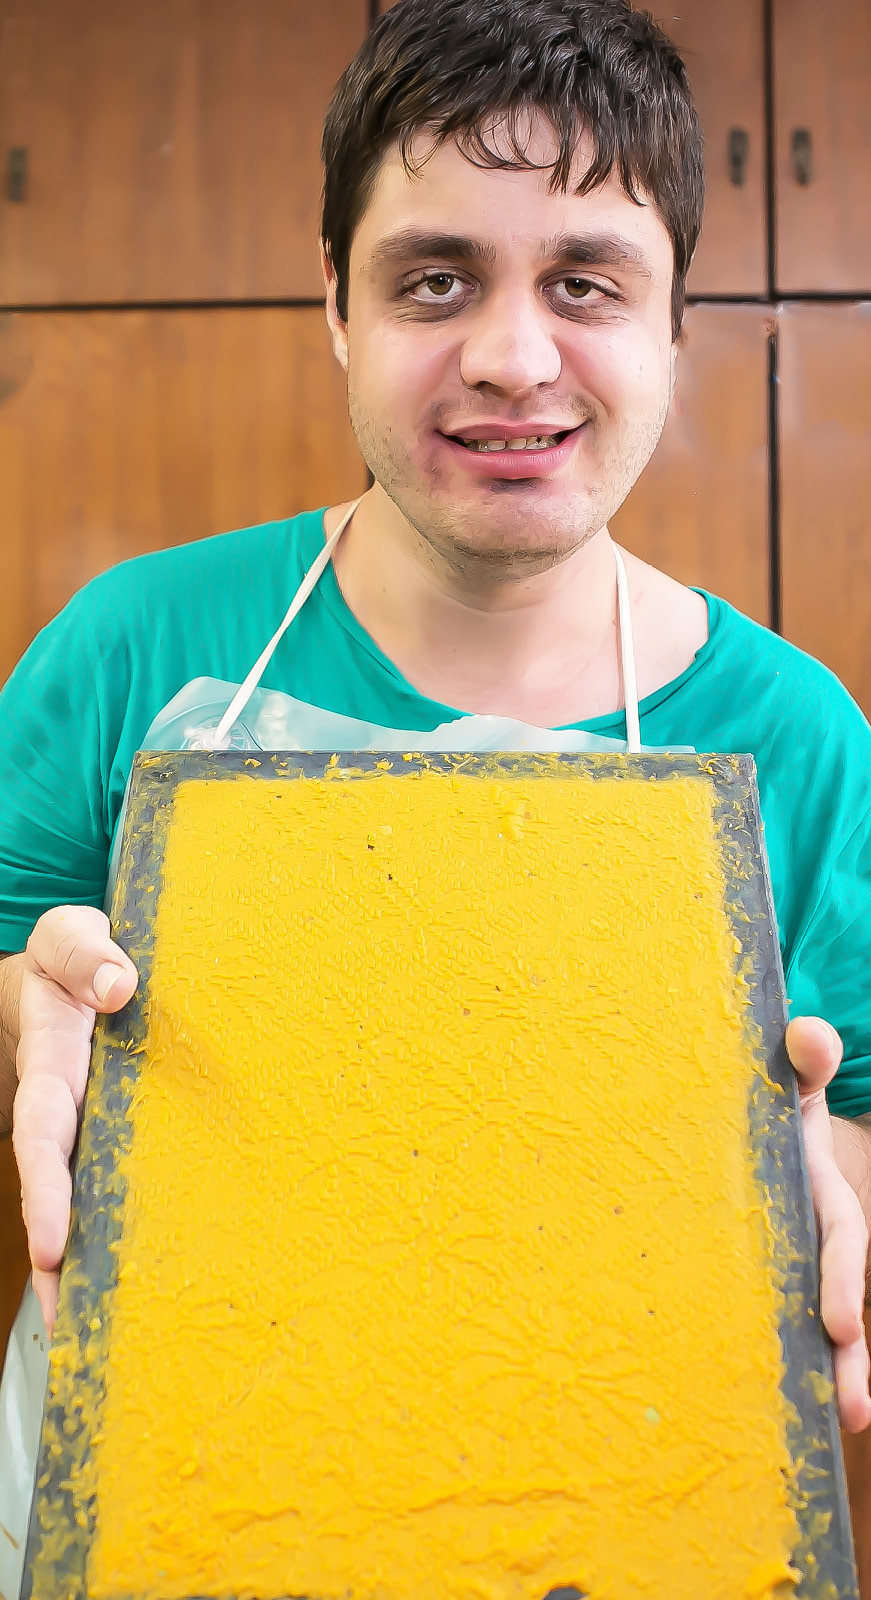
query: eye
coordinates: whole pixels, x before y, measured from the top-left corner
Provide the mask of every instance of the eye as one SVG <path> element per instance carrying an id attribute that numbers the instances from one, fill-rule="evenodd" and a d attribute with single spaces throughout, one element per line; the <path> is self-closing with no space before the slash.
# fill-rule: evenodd
<path id="1" fill-rule="evenodd" d="M 567 278 L 562 281 L 570 299 L 581 299 L 588 298 L 595 287 L 590 281 L 583 278 Z"/>
<path id="2" fill-rule="evenodd" d="M 447 296 L 456 280 L 452 274 L 446 273 L 438 273 L 430 276 L 424 280 L 424 285 L 440 298 Z"/>
<path id="3" fill-rule="evenodd" d="M 560 279 L 552 285 L 552 293 L 558 305 L 576 308 L 583 306 L 591 308 L 600 307 L 606 302 L 615 298 L 614 294 L 600 285 L 584 277 L 572 275 Z"/>
<path id="4" fill-rule="evenodd" d="M 405 294 L 415 301 L 418 305 L 431 307 L 438 302 L 452 307 L 462 300 L 466 286 L 456 274 L 446 271 L 433 271 L 420 276 L 406 287 Z"/>

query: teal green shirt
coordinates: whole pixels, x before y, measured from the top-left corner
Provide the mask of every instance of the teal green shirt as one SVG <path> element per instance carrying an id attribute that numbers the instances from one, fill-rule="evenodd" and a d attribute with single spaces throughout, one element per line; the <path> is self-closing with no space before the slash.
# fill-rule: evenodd
<path id="1" fill-rule="evenodd" d="M 323 542 L 322 511 L 154 553 L 118 566 L 88 584 L 36 639 L 0 695 L 0 950 L 20 950 L 40 913 L 56 904 L 102 904 L 109 848 L 134 753 L 156 715 L 188 681 L 202 675 L 239 683 L 281 620 L 297 587 Z M 871 1110 L 871 729 L 845 690 L 826 668 L 709 594 L 709 638 L 687 671 L 641 703 L 642 741 L 649 746 L 689 745 L 700 752 L 750 752 L 755 758 L 789 999 L 794 1014 L 820 1014 L 834 1024 L 845 1041 L 845 1061 L 828 1095 L 833 1110 L 851 1117 Z M 392 727 L 428 730 L 460 713 L 420 695 L 386 658 L 348 610 L 330 568 L 280 643 L 262 684 L 339 713 Z M 617 738 L 626 736 L 622 713 L 573 725 Z"/>

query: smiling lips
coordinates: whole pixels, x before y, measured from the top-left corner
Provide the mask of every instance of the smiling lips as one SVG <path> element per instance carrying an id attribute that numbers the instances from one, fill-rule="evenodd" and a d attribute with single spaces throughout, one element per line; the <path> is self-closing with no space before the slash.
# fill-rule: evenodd
<path id="1" fill-rule="evenodd" d="M 583 424 L 568 428 L 554 428 L 552 423 L 540 423 L 536 421 L 517 427 L 499 423 L 473 425 L 467 430 L 440 435 L 456 457 L 462 457 L 469 468 L 479 469 L 491 476 L 525 478 L 545 475 L 561 464 L 568 455 Z"/>

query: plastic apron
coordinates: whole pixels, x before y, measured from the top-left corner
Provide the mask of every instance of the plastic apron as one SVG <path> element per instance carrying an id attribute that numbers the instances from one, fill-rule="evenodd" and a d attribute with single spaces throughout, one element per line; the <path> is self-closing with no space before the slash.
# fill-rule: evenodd
<path id="1" fill-rule="evenodd" d="M 619 644 L 625 705 L 626 739 L 622 740 L 570 729 L 548 730 L 518 720 L 485 715 L 464 715 L 429 732 L 386 728 L 320 708 L 259 686 L 275 648 L 315 588 L 360 500 L 354 502 L 305 576 L 282 621 L 240 686 L 205 677 L 190 681 L 156 716 L 142 743 L 143 750 L 211 750 L 352 751 L 373 750 L 458 752 L 505 751 L 581 752 L 586 751 L 639 752 L 663 749 L 641 744 L 636 672 L 627 574 L 621 554 L 615 546 Z M 48 1361 L 48 1342 L 35 1293 L 28 1285 L 10 1337 L 0 1389 L 0 1600 L 18 1600 L 35 1477 Z M 107 903 L 114 885 L 126 798 L 110 855 Z M 691 750 L 686 746 L 670 746 L 670 750 Z"/>

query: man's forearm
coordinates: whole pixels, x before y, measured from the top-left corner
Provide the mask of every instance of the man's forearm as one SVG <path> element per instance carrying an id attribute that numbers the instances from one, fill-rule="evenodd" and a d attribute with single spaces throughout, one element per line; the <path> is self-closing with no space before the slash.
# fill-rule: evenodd
<path id="1" fill-rule="evenodd" d="M 19 1035 L 19 999 L 24 955 L 12 955 L 0 959 L 0 1137 L 7 1136 L 11 1129 L 13 1100 L 17 1084 L 16 1057 Z"/>
<path id="2" fill-rule="evenodd" d="M 835 1152 L 838 1165 L 859 1199 L 868 1227 L 871 1234 L 871 1113 L 854 1119 L 832 1118 Z M 871 1255 L 869 1255 L 869 1265 L 866 1271 L 866 1299 L 871 1305 Z"/>

